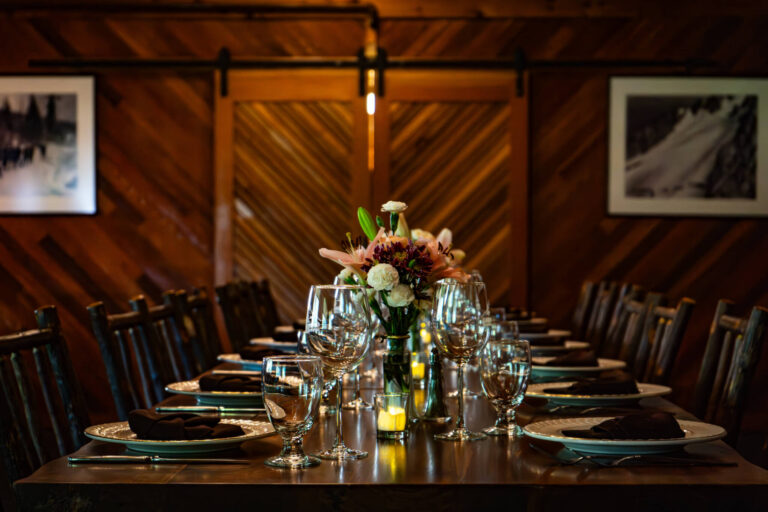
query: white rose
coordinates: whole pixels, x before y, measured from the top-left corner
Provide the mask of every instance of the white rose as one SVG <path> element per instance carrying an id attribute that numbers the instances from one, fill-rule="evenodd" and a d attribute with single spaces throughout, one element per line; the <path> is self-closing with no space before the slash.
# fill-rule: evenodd
<path id="1" fill-rule="evenodd" d="M 393 288 L 389 294 L 388 301 L 387 301 L 390 307 L 407 307 L 414 299 L 414 293 L 410 286 L 403 284 L 398 284 Z"/>
<path id="2" fill-rule="evenodd" d="M 459 249 L 454 249 L 451 251 L 452 257 L 452 264 L 456 265 L 461 263 L 465 258 L 466 254 L 463 250 Z"/>
<path id="3" fill-rule="evenodd" d="M 411 237 L 413 240 L 429 242 L 435 240 L 435 236 L 431 232 L 417 228 L 411 230 Z"/>
<path id="4" fill-rule="evenodd" d="M 398 284 L 399 280 L 399 275 L 396 269 L 391 265 L 385 263 L 381 263 L 372 267 L 368 272 L 368 277 L 367 281 L 369 285 L 377 291 L 386 290 L 390 290 Z"/>
<path id="5" fill-rule="evenodd" d="M 407 209 L 406 203 L 395 201 L 389 201 L 382 205 L 381 211 L 391 213 L 401 213 Z"/>

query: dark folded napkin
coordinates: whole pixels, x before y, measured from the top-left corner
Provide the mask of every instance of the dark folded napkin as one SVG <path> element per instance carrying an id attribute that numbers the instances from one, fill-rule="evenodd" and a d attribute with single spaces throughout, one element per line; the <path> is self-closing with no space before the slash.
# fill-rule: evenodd
<path id="1" fill-rule="evenodd" d="M 627 372 L 620 370 L 614 370 L 603 372 L 596 378 L 580 378 L 567 387 L 545 389 L 544 392 L 555 394 L 592 395 L 627 394 L 634 394 L 639 392 L 636 382 L 633 376 Z"/>
<path id="2" fill-rule="evenodd" d="M 572 351 L 556 357 L 544 364 L 544 366 L 567 367 L 595 367 L 599 365 L 598 361 L 593 350 L 578 350 L 576 351 Z"/>
<path id="3" fill-rule="evenodd" d="M 532 318 L 536 314 L 522 308 L 517 307 L 513 307 L 507 306 L 505 316 L 507 320 L 526 320 Z"/>
<path id="4" fill-rule="evenodd" d="M 283 351 L 256 345 L 243 347 L 239 352 L 240 357 L 245 360 L 260 361 L 266 357 L 281 355 L 288 355 L 288 353 Z"/>
<path id="5" fill-rule="evenodd" d="M 199 386 L 201 391 L 222 391 L 245 392 L 261 392 L 261 379 L 257 377 L 253 377 L 237 375 L 218 375 L 211 374 L 202 376 L 199 380 Z"/>
<path id="6" fill-rule="evenodd" d="M 684 437 L 685 434 L 672 414 L 665 412 L 644 412 L 607 420 L 586 430 L 563 430 L 562 434 L 569 437 L 596 439 L 630 440 L 637 439 L 667 439 Z"/>
<path id="7" fill-rule="evenodd" d="M 305 320 L 296 320 L 292 322 L 292 327 L 296 330 L 304 330 L 306 326 L 306 324 Z"/>
<path id="8" fill-rule="evenodd" d="M 519 332 L 522 334 L 529 333 L 547 333 L 549 329 L 547 321 L 520 320 L 518 323 Z"/>
<path id="9" fill-rule="evenodd" d="M 160 440 L 190 440 L 233 437 L 245 434 L 240 426 L 231 424 L 221 424 L 219 418 L 214 416 L 204 416 L 188 413 L 160 414 L 148 409 L 139 409 L 129 412 L 129 426 L 139 439 Z"/>
<path id="10" fill-rule="evenodd" d="M 296 330 L 290 331 L 275 331 L 272 336 L 275 341 L 286 342 L 298 342 L 298 334 Z"/>

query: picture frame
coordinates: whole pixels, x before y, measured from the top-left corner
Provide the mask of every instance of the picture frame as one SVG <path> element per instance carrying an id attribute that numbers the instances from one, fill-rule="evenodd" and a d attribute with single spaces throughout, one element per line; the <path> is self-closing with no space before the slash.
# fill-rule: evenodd
<path id="1" fill-rule="evenodd" d="M 768 215 L 768 79 L 717 77 L 647 77 L 615 76 L 609 78 L 608 168 L 608 188 L 607 209 L 609 215 L 660 216 L 732 216 L 755 217 Z"/>
<path id="2" fill-rule="evenodd" d="M 0 79 L 0 214 L 95 214 L 97 210 L 96 191 L 96 167 L 95 94 L 94 77 L 81 75 L 2 75 Z"/>

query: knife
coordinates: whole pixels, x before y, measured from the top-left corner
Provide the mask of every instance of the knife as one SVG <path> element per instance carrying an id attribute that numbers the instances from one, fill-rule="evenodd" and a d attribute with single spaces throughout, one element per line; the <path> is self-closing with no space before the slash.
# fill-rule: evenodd
<path id="1" fill-rule="evenodd" d="M 146 464 L 250 464 L 250 461 L 238 459 L 225 459 L 187 458 L 167 458 L 156 456 L 140 456 L 118 455 L 103 455 L 101 456 L 90 456 L 76 457 L 72 456 L 68 457 L 69 464 L 96 463 L 118 464 L 123 463 Z"/>
<path id="2" fill-rule="evenodd" d="M 184 413 L 209 414 L 217 415 L 228 414 L 254 414 L 266 412 L 265 408 L 246 408 L 234 407 L 212 406 L 178 406 L 174 407 L 156 407 L 155 409 L 157 413 Z"/>

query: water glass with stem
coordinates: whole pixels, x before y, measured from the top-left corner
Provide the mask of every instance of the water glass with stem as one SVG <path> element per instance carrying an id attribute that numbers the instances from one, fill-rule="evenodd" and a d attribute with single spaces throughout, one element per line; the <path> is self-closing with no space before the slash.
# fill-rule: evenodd
<path id="1" fill-rule="evenodd" d="M 344 445 L 343 438 L 341 411 L 342 380 L 344 373 L 356 369 L 365 356 L 370 345 L 371 327 L 371 318 L 367 295 L 363 287 L 351 285 L 317 285 L 311 287 L 308 299 L 306 323 L 306 339 L 310 352 L 320 358 L 326 370 L 335 377 L 337 384 L 336 407 L 336 439 L 333 447 L 316 454 L 320 458 L 339 461 L 359 459 L 368 456 L 367 452 L 348 448 Z"/>
<path id="2" fill-rule="evenodd" d="M 435 435 L 435 439 L 453 441 L 472 441 L 484 438 L 485 434 L 468 430 L 464 423 L 464 369 L 469 360 L 484 346 L 490 332 L 484 325 L 484 312 L 479 305 L 478 287 L 476 282 L 470 281 L 466 283 L 445 280 L 437 283 L 435 287 L 432 315 L 434 338 L 435 344 L 444 355 L 458 365 L 457 376 L 457 387 L 459 391 L 457 420 L 455 429 L 447 433 Z"/>
<path id="3" fill-rule="evenodd" d="M 528 340 L 521 340 L 516 336 L 511 339 L 504 339 L 499 336 L 488 342 L 481 353 L 481 380 L 484 393 L 497 412 L 497 419 L 494 425 L 483 430 L 487 434 L 496 436 L 519 437 L 523 435 L 522 430 L 517 424 L 515 418 L 516 410 L 523 400 L 530 374 L 531 358 L 530 346 Z"/>
<path id="4" fill-rule="evenodd" d="M 322 387 L 322 363 L 318 357 L 303 355 L 291 355 L 289 356 L 276 356 L 264 358 L 262 370 L 262 395 L 269 420 L 283 440 L 283 447 L 280 454 L 266 459 L 265 464 L 272 467 L 296 469 L 314 466 L 320 463 L 319 458 L 305 455 L 302 445 L 303 436 L 312 428 L 316 420 Z"/>

